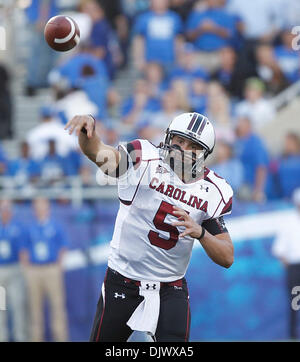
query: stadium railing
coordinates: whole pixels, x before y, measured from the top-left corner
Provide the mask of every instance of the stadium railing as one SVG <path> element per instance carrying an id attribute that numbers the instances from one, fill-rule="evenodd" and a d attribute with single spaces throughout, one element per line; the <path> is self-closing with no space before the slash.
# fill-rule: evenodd
<path id="1" fill-rule="evenodd" d="M 116 186 L 101 186 L 96 184 L 87 186 L 83 184 L 81 177 L 77 176 L 67 177 L 56 183 L 50 186 L 45 185 L 40 179 L 37 183 L 26 183 L 20 186 L 20 183 L 13 177 L 2 176 L 0 179 L 0 199 L 11 199 L 20 201 L 23 200 L 30 200 L 39 197 L 44 197 L 52 200 L 61 199 L 71 201 L 74 206 L 80 206 L 84 200 L 109 199 L 117 199 L 117 190 Z"/>
<path id="2" fill-rule="evenodd" d="M 278 110 L 285 106 L 292 101 L 298 96 L 300 95 L 300 80 L 298 80 L 298 81 L 291 85 L 287 88 L 271 99 L 271 101 L 276 110 Z"/>

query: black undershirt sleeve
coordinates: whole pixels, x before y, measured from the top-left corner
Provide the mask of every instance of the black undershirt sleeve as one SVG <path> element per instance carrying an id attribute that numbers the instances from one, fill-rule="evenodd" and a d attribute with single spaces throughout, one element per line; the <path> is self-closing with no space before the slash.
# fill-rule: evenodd
<path id="1" fill-rule="evenodd" d="M 119 153 L 120 151 L 121 158 L 119 163 L 115 171 L 114 172 L 114 177 L 118 178 L 119 177 L 126 173 L 130 167 L 135 167 L 138 162 L 138 156 L 137 156 L 133 145 L 130 142 L 126 144 L 126 152 L 124 148 L 120 146 L 118 148 Z"/>
<path id="2" fill-rule="evenodd" d="M 116 170 L 116 176 L 117 178 L 125 173 L 126 173 L 130 166 L 129 157 L 128 153 L 121 147 L 119 147 L 119 151 L 121 155 L 121 158 Z"/>
<path id="3" fill-rule="evenodd" d="M 215 235 L 228 232 L 224 220 L 222 216 L 219 217 L 214 219 L 210 219 L 203 222 L 201 226 L 210 233 L 210 234 Z"/>

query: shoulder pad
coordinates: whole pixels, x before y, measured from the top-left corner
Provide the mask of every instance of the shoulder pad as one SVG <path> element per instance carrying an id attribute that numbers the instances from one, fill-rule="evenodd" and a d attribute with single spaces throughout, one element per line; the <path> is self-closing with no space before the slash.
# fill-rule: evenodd
<path id="1" fill-rule="evenodd" d="M 208 169 L 206 169 L 205 177 L 205 181 L 209 182 L 210 183 L 215 186 L 215 191 L 218 192 L 218 198 L 220 199 L 221 203 L 220 207 L 217 211 L 216 215 L 214 216 L 216 217 L 228 214 L 231 212 L 232 204 L 233 191 L 231 187 L 226 181 L 225 179 L 218 175 L 213 171 Z"/>

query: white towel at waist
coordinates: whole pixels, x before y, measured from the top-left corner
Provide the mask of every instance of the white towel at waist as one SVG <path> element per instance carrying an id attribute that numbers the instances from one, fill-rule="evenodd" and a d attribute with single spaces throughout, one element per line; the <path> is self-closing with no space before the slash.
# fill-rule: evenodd
<path id="1" fill-rule="evenodd" d="M 147 332 L 153 336 L 156 331 L 158 321 L 160 308 L 160 293 L 159 295 L 160 287 L 160 282 L 146 281 L 141 281 L 141 284 L 139 288 L 139 294 L 144 297 L 144 300 L 140 303 L 131 316 L 127 323 L 128 326 L 133 330 L 138 331 Z"/>

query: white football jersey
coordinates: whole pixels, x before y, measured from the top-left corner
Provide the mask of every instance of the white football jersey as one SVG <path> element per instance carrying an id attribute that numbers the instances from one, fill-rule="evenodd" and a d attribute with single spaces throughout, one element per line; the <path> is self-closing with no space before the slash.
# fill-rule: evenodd
<path id="1" fill-rule="evenodd" d="M 218 176 L 212 171 L 205 169 L 205 177 L 191 183 L 184 183 L 160 157 L 159 149 L 146 140 L 136 140 L 126 145 L 120 145 L 127 154 L 129 149 L 134 149 L 135 155 L 135 160 L 130 162 L 127 172 L 118 179 L 118 190 L 120 205 L 111 242 L 111 248 L 108 265 L 126 277 L 136 280 L 149 280 L 165 282 L 171 282 L 184 277 L 190 260 L 194 240 L 190 235 L 179 239 L 179 235 L 186 228 L 172 226 L 172 222 L 176 221 L 177 217 L 173 213 L 173 205 L 182 208 L 196 221 L 201 225 L 203 221 L 229 214 L 231 210 L 233 191 L 229 184 L 222 178 Z"/>

